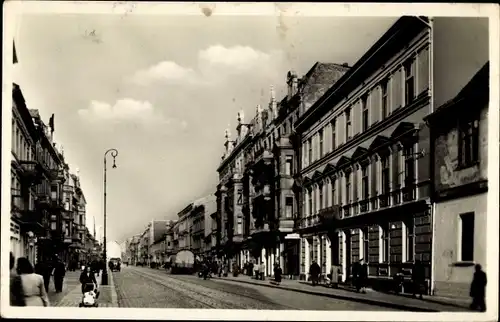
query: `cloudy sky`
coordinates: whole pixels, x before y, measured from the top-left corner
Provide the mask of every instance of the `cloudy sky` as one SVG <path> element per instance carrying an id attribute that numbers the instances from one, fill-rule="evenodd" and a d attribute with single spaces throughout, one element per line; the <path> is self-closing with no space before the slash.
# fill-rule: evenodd
<path id="1" fill-rule="evenodd" d="M 87 225 L 92 228 L 94 216 L 97 226 L 102 226 L 103 154 L 107 148 L 118 148 L 117 169 L 108 170 L 108 240 L 120 240 L 132 234 L 141 232 L 150 219 L 173 218 L 190 201 L 214 192 L 217 181 L 216 169 L 223 151 L 224 131 L 229 124 L 234 134 L 237 112 L 243 108 L 247 119 L 253 117 L 256 105 L 268 103 L 270 85 L 274 85 L 281 97 L 284 93 L 286 72 L 293 68 L 301 76 L 317 61 L 353 64 L 390 26 L 397 18 L 280 17 L 208 16 L 201 14 L 197 16 L 81 15 L 23 15 L 17 28 L 15 40 L 19 63 L 15 66 L 14 79 L 22 88 L 29 108 L 39 109 L 45 121 L 55 112 L 55 140 L 64 147 L 64 154 L 72 169 L 79 168 L 87 203 Z"/>

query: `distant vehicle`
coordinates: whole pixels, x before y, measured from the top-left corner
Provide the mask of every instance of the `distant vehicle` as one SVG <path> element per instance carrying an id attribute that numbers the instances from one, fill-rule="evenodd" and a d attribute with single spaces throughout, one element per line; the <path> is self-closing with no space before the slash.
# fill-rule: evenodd
<path id="1" fill-rule="evenodd" d="M 120 258 L 111 258 L 109 262 L 109 267 L 111 271 L 118 271 L 118 273 L 121 269 L 121 262 Z"/>
<path id="2" fill-rule="evenodd" d="M 175 255 L 171 256 L 170 261 L 170 268 L 172 274 L 193 274 L 194 270 L 195 256 L 191 251 L 187 250 L 182 250 Z"/>

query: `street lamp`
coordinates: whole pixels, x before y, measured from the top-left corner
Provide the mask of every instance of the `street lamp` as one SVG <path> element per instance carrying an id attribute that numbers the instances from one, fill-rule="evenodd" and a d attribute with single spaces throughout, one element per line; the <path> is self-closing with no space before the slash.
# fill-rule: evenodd
<path id="1" fill-rule="evenodd" d="M 106 194 L 107 178 L 106 176 L 107 172 L 107 156 L 109 152 L 113 158 L 113 163 L 112 168 L 116 168 L 115 159 L 118 154 L 118 150 L 114 149 L 108 149 L 104 154 L 104 204 L 103 208 L 104 212 L 104 237 L 103 241 L 104 245 L 103 254 L 105 266 L 103 272 L 101 284 L 104 285 L 108 285 L 107 258 L 107 252 L 106 225 L 107 219 L 106 214 L 107 192 Z"/>

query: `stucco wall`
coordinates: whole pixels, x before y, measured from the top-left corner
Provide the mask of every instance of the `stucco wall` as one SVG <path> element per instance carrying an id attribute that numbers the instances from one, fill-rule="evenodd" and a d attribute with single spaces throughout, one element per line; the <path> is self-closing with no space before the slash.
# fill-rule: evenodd
<path id="1" fill-rule="evenodd" d="M 460 214 L 471 212 L 475 212 L 474 235 L 474 262 L 486 267 L 486 234 L 485 234 L 487 222 L 487 193 L 458 199 L 456 199 L 436 204 L 435 211 L 435 250 L 434 263 L 435 291 L 436 295 L 445 295 L 454 294 L 454 296 L 460 296 L 467 297 L 474 270 L 473 266 L 460 267 L 455 265 L 459 260 L 458 256 L 459 246 L 461 242 L 459 234 L 460 218 Z"/>
<path id="2" fill-rule="evenodd" d="M 458 164 L 458 140 L 459 134 L 457 128 L 452 129 L 438 136 L 435 141 L 435 165 L 434 182 L 436 190 L 440 190 L 452 188 L 481 180 L 487 179 L 488 126 L 488 109 L 484 107 L 480 114 L 479 135 L 479 164 L 475 166 L 463 169 L 457 168 Z"/>

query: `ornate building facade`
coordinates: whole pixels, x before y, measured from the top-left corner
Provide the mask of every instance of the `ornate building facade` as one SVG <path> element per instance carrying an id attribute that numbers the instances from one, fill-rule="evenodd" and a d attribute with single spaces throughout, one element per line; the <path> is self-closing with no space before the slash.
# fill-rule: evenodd
<path id="1" fill-rule="evenodd" d="M 430 113 L 430 32 L 426 18 L 402 17 L 313 105 L 302 110 L 295 126 L 300 146 L 300 175 L 297 182 L 302 194 L 302 210 L 298 231 L 301 235 L 301 276 L 308 279 L 311 262 L 316 261 L 321 267 L 324 274 L 329 274 L 332 264 L 340 265 L 342 282 L 350 278 L 352 264 L 363 258 L 368 264 L 370 279 L 374 282 L 386 280 L 397 273 L 402 273 L 417 260 L 422 260 L 426 269 L 426 277 L 430 278 L 431 242 L 431 219 L 429 161 L 429 131 L 422 119 Z"/>

